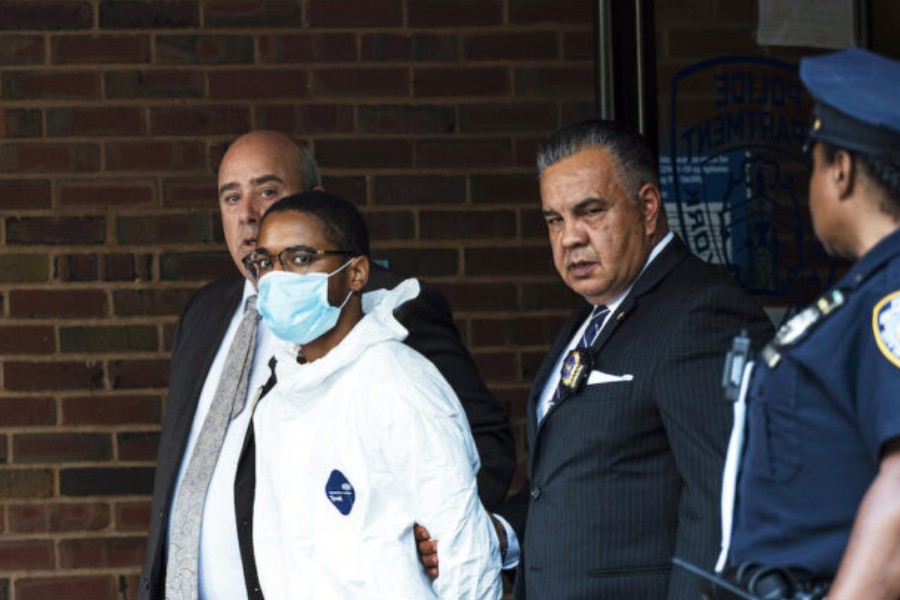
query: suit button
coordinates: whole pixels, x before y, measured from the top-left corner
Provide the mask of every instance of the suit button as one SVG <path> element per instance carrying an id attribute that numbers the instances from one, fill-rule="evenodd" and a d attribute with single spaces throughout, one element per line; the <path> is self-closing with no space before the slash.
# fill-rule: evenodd
<path id="1" fill-rule="evenodd" d="M 530 493 L 531 499 L 535 500 L 539 498 L 541 494 L 541 489 L 537 486 L 533 486 L 531 489 Z"/>

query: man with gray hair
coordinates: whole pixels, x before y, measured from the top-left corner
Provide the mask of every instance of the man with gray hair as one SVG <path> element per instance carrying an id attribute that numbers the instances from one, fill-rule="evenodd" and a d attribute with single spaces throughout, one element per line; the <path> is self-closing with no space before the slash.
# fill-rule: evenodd
<path id="1" fill-rule="evenodd" d="M 147 554 L 139 589 L 139 599 L 245 598 L 255 592 L 255 572 L 243 572 L 238 527 L 252 527 L 250 522 L 235 522 L 235 478 L 252 410 L 253 397 L 270 376 L 269 360 L 275 347 L 274 336 L 255 314 L 256 289 L 243 259 L 255 249 L 259 224 L 265 211 L 280 198 L 322 187 L 318 167 L 309 150 L 281 132 L 255 131 L 239 137 L 227 148 L 218 171 L 218 197 L 226 246 L 239 273 L 213 281 L 193 296 L 180 317 L 173 344 L 170 383 L 155 480 Z M 489 394 L 456 330 L 446 298 L 434 287 L 422 282 L 420 295 L 397 308 L 394 317 L 410 331 L 405 343 L 418 350 L 439 369 L 459 397 L 471 427 L 482 465 L 478 476 L 479 496 L 488 508 L 504 498 L 515 467 L 515 448 L 505 409 Z M 404 277 L 374 265 L 367 290 L 394 288 Z M 231 358 L 240 345 L 241 362 L 235 368 Z"/>
<path id="2" fill-rule="evenodd" d="M 540 148 L 538 158 L 542 205 L 555 267 L 566 285 L 585 300 L 564 325 L 538 371 L 527 404 L 528 483 L 501 508 L 508 540 L 503 566 L 517 565 L 514 598 L 697 600 L 698 590 L 688 575 L 672 569 L 672 556 L 689 557 L 697 564 L 713 566 L 719 542 L 719 491 L 733 408 L 722 397 L 721 379 L 725 353 L 734 335 L 746 328 L 757 342 L 767 338 L 772 328 L 764 313 L 724 271 L 701 261 L 669 230 L 661 198 L 655 152 L 641 137 L 617 122 L 593 120 L 560 130 Z M 436 562 L 430 542 L 419 543 L 423 561 L 434 577 Z"/>

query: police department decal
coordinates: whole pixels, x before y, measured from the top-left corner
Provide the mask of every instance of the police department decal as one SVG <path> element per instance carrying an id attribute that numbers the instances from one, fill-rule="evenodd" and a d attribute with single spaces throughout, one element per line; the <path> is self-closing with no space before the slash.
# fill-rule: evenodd
<path id="1" fill-rule="evenodd" d="M 900 290 L 885 297 L 877 303 L 873 310 L 873 317 L 872 321 L 874 334 L 877 345 L 886 358 L 900 369 Z"/>

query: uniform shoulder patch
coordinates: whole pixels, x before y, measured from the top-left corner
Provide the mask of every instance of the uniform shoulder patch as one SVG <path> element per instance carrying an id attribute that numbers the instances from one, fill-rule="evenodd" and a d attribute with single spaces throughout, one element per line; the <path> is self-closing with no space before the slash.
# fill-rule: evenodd
<path id="1" fill-rule="evenodd" d="M 878 347 L 885 357 L 900 369 L 900 290 L 883 297 L 875 306 L 873 310 L 872 323 L 875 340 Z"/>

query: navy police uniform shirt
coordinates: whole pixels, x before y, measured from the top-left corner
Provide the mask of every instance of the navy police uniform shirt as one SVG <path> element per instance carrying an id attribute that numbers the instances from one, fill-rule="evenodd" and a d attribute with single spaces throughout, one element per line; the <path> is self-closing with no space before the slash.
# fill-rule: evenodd
<path id="1" fill-rule="evenodd" d="M 876 476 L 883 444 L 900 435 L 900 231 L 896 231 L 867 252 L 835 287 L 844 293 L 845 303 L 812 326 L 806 335 L 779 349 L 780 359 L 773 368 L 758 356 L 747 399 L 746 447 L 739 477 L 730 563 L 756 562 L 770 566 L 790 566 L 804 568 L 817 577 L 833 577 L 843 555 L 860 502 Z"/>

